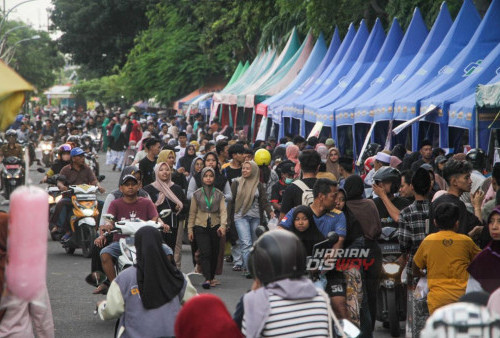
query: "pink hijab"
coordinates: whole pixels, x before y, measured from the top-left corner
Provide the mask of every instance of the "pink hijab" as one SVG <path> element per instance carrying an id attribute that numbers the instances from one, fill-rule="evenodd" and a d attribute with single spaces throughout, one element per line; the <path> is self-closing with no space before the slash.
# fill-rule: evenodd
<path id="1" fill-rule="evenodd" d="M 162 162 L 157 164 L 154 168 L 155 175 L 156 179 L 152 184 L 159 192 L 158 198 L 155 204 L 157 206 L 161 205 L 165 201 L 165 197 L 166 198 L 174 202 L 178 207 L 179 205 L 179 210 L 177 214 L 182 210 L 183 204 L 174 193 L 170 188 L 175 184 L 171 181 L 171 177 L 166 181 L 162 181 L 157 177 L 159 177 L 159 173 L 161 166 L 166 165 L 171 170 L 170 166 L 166 162 Z"/>
<path id="2" fill-rule="evenodd" d="M 295 163 L 295 177 L 293 178 L 296 178 L 300 176 L 301 168 L 298 158 L 300 151 L 297 145 L 288 145 L 286 149 L 286 155 L 287 159 Z"/>

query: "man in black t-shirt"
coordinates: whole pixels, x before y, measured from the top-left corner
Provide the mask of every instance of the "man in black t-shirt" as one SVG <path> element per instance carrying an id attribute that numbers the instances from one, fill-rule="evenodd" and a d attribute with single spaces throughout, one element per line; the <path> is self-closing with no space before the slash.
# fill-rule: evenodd
<path id="1" fill-rule="evenodd" d="M 401 210 L 412 203 L 405 198 L 393 196 L 398 191 L 401 183 L 401 174 L 397 169 L 387 166 L 386 166 L 379 169 L 373 177 L 374 184 L 373 185 L 373 191 L 378 197 L 373 200 L 378 210 L 382 227 L 391 227 L 398 228 L 399 215 Z"/>
<path id="2" fill-rule="evenodd" d="M 279 176 L 279 181 L 275 183 L 272 187 L 271 192 L 271 196 L 270 201 L 277 215 L 281 211 L 282 196 L 287 187 L 293 182 L 293 178 L 295 174 L 294 168 L 295 164 L 291 161 L 284 161 L 279 164 L 276 169 L 276 172 Z"/>
<path id="3" fill-rule="evenodd" d="M 317 180 L 316 175 L 319 169 L 321 162 L 321 156 L 314 150 L 305 150 L 299 155 L 299 160 L 301 167 L 302 177 L 301 181 L 308 187 L 312 189 Z M 281 220 L 288 212 L 288 211 L 297 206 L 302 204 L 302 197 L 304 190 L 300 188 L 297 184 L 291 183 L 283 193 L 280 215 Z"/>
<path id="4" fill-rule="evenodd" d="M 238 144 L 231 145 L 228 150 L 228 156 L 232 159 L 230 163 L 223 166 L 223 172 L 231 185 L 233 179 L 240 177 L 242 174 L 242 165 L 245 160 L 245 150 L 242 144 Z"/>
<path id="5" fill-rule="evenodd" d="M 151 183 L 153 183 L 155 180 L 154 168 L 156 164 L 156 157 L 160 151 L 160 141 L 155 138 L 151 138 L 146 141 L 145 146 L 147 154 L 139 163 L 139 168 L 142 173 L 142 184 L 144 187 Z"/>

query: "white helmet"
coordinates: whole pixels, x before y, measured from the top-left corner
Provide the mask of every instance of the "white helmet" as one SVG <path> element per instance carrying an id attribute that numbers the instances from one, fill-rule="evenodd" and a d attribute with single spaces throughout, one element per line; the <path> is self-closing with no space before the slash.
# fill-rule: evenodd
<path id="1" fill-rule="evenodd" d="M 428 319 L 424 328 L 421 333 L 421 337 L 431 338 L 451 337 L 449 338 L 473 337 L 496 338 L 500 337 L 500 316 L 490 313 L 486 307 L 470 303 L 463 302 L 459 302 L 444 306 L 436 310 Z"/>

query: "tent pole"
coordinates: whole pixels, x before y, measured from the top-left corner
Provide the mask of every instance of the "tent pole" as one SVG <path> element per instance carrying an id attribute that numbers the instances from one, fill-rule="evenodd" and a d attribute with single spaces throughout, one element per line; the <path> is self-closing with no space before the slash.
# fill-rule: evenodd
<path id="1" fill-rule="evenodd" d="M 232 112 L 232 107 L 233 106 L 229 105 L 229 125 L 232 129 L 233 127 L 234 122 L 233 124 Z"/>

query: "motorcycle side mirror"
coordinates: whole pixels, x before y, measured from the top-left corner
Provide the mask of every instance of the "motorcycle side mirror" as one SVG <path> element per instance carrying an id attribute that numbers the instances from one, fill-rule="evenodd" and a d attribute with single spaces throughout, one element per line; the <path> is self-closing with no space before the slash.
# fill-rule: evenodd
<path id="1" fill-rule="evenodd" d="M 105 179 L 105 175 L 99 175 L 98 180 L 100 182 L 101 182 Z"/>
<path id="2" fill-rule="evenodd" d="M 86 276 L 85 281 L 89 284 L 96 287 L 105 282 L 106 280 L 107 282 L 107 277 L 103 272 L 99 271 L 96 271 Z"/>
<path id="3" fill-rule="evenodd" d="M 354 324 L 348 320 L 344 319 L 340 319 L 339 323 L 346 337 L 350 338 L 354 338 L 359 336 L 361 332 L 359 328 Z M 338 329 L 336 327 L 336 331 L 339 336 L 342 336 Z"/>
<path id="4" fill-rule="evenodd" d="M 165 209 L 160 212 L 159 217 L 162 219 L 167 217 L 170 216 L 171 212 L 172 212 L 171 209 Z"/>
<path id="5" fill-rule="evenodd" d="M 36 169 L 37 171 L 37 172 L 41 173 L 45 173 L 45 170 L 42 168 L 40 167 Z"/>
<path id="6" fill-rule="evenodd" d="M 114 215 L 110 214 L 103 214 L 103 218 L 109 221 L 114 221 L 115 219 Z"/>
<path id="7" fill-rule="evenodd" d="M 328 241 L 336 243 L 338 241 L 339 237 L 337 233 L 333 231 L 332 231 L 328 233 L 327 236 Z"/>
<path id="8" fill-rule="evenodd" d="M 260 225 L 256 228 L 255 233 L 257 238 L 258 238 L 263 235 L 263 234 L 268 231 L 267 230 L 265 226 Z"/>

